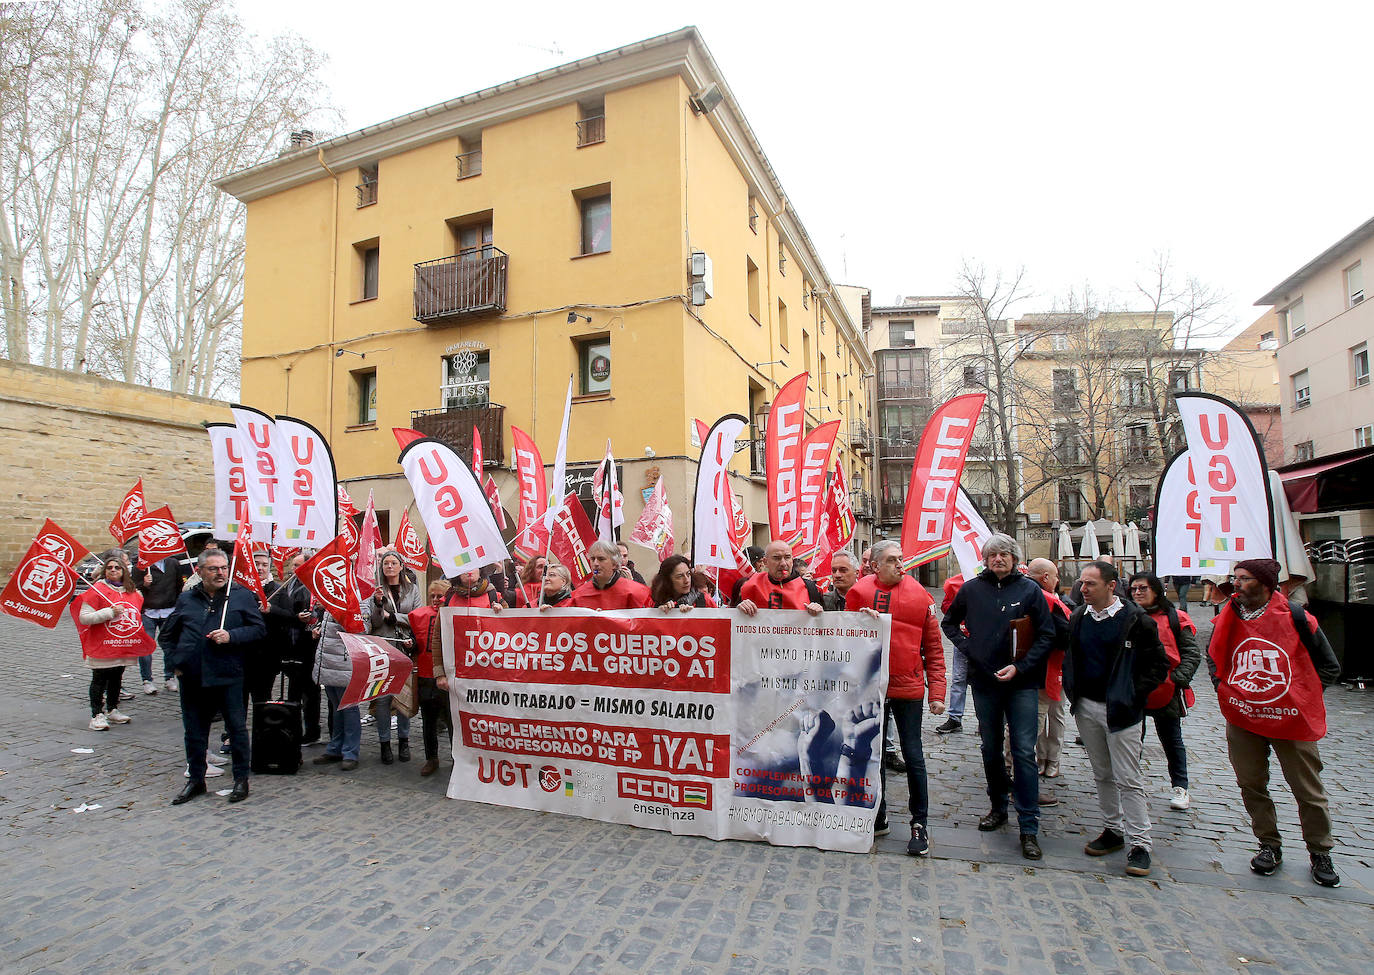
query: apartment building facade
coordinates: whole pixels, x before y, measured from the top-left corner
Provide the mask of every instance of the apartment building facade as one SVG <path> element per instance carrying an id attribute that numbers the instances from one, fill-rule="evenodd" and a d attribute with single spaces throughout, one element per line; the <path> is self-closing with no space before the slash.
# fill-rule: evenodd
<path id="1" fill-rule="evenodd" d="M 675 514 L 679 549 L 688 547 L 698 441 L 694 423 L 734 411 L 750 417 L 753 436 L 761 439 L 772 395 L 795 373 L 810 371 L 806 426 L 842 419 L 837 455 L 860 492 L 871 479 L 868 456 L 852 425 L 868 416 L 863 377 L 873 361 L 767 158 L 697 30 L 688 28 L 490 88 L 316 144 L 300 145 L 268 163 L 224 178 L 218 185 L 248 205 L 242 400 L 268 412 L 288 412 L 318 425 L 334 447 L 340 477 L 355 495 L 371 489 L 391 524 L 410 502 L 390 428 L 412 427 L 446 441 L 466 457 L 476 428 L 508 510 L 516 494 L 508 428 L 524 428 L 552 461 L 570 375 L 574 384 L 568 455 L 573 482 L 589 498 L 590 473 L 610 442 L 621 469 L 628 525 L 639 516 L 645 489 L 662 476 Z M 732 465 L 732 485 L 762 541 L 769 523 L 758 452 L 740 448 Z"/>

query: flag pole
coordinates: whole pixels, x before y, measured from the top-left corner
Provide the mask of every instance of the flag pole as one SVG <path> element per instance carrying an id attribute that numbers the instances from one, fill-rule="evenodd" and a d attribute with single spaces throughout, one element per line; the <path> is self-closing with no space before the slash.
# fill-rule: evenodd
<path id="1" fill-rule="evenodd" d="M 225 622 L 227 615 L 228 599 L 234 576 L 234 567 L 237 554 L 238 542 L 236 537 L 230 560 L 229 573 L 229 577 L 224 591 L 225 595 L 225 602 L 222 610 L 220 623 L 218 629 L 224 629 Z"/>

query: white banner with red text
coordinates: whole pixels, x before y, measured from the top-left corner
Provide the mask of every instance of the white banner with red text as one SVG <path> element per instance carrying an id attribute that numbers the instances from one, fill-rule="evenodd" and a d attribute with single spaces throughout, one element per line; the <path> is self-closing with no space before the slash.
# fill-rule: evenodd
<path id="1" fill-rule="evenodd" d="M 760 612 L 752 618 L 730 610 L 698 610 L 685 614 L 643 610 L 600 613 L 586 610 L 506 611 L 443 609 L 441 632 L 455 725 L 454 766 L 448 797 L 573 815 L 683 834 L 863 853 L 871 849 L 882 759 L 881 708 L 886 691 L 889 621 L 852 613 Z"/>

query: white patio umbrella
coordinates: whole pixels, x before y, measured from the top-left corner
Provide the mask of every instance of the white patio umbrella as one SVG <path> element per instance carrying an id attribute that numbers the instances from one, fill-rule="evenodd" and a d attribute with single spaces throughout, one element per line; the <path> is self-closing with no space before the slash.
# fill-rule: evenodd
<path id="1" fill-rule="evenodd" d="M 1117 522 L 1113 521 L 1111 525 L 1112 539 L 1112 555 L 1118 559 L 1122 558 L 1125 554 L 1125 533 L 1124 526 Z"/>
<path id="2" fill-rule="evenodd" d="M 1061 561 L 1072 560 L 1074 556 L 1074 549 L 1070 526 L 1067 521 L 1060 521 L 1056 558 Z"/>
<path id="3" fill-rule="evenodd" d="M 1142 557 L 1140 542 L 1140 530 L 1136 523 L 1133 521 L 1128 524 L 1126 529 L 1125 542 L 1125 556 L 1128 558 L 1134 558 L 1138 559 Z"/>
<path id="4" fill-rule="evenodd" d="M 1096 560 L 1100 558 L 1100 551 L 1094 523 L 1090 521 L 1085 524 L 1079 551 L 1079 557 L 1088 560 Z"/>

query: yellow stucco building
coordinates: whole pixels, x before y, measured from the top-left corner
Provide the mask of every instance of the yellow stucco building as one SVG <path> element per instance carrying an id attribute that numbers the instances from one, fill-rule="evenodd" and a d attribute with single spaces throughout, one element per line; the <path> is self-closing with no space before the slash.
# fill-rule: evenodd
<path id="1" fill-rule="evenodd" d="M 318 425 L 333 445 L 339 476 L 359 502 L 373 488 L 384 521 L 393 525 L 412 498 L 398 466 L 392 427 L 414 427 L 448 441 L 467 458 L 475 425 L 509 512 L 516 494 L 509 427 L 529 432 L 551 466 L 570 374 L 575 392 L 568 457 L 576 481 L 585 484 L 609 437 L 622 470 L 628 532 L 642 509 L 641 490 L 661 471 L 673 509 L 679 551 L 689 540 L 697 443 L 692 421 L 737 411 L 750 417 L 755 437 L 775 392 L 790 376 L 809 369 L 808 426 L 842 420 L 837 454 L 857 492 L 870 490 L 864 382 L 874 363 L 738 105 L 696 29 L 688 28 L 470 94 L 316 144 L 304 132 L 275 160 L 226 177 L 216 184 L 248 206 L 241 401 L 265 411 L 295 415 Z M 733 462 L 734 488 L 762 540 L 768 523 L 759 451 L 741 450 Z M 860 523 L 859 542 L 871 536 L 871 525 Z M 642 548 L 631 556 L 653 567 Z"/>

